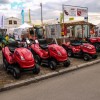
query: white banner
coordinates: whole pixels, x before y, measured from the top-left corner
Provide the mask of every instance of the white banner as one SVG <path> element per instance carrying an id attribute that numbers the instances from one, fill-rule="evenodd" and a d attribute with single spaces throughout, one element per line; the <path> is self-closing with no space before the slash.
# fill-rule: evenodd
<path id="1" fill-rule="evenodd" d="M 75 7 L 68 6 L 64 6 L 64 14 L 68 16 L 76 16 L 77 8 Z"/>
<path id="2" fill-rule="evenodd" d="M 87 17 L 88 15 L 88 13 L 87 8 L 77 8 L 77 16 L 83 17 Z"/>
<path id="3" fill-rule="evenodd" d="M 67 16 L 74 16 L 83 17 L 87 17 L 88 15 L 88 9 L 84 7 L 85 8 L 80 7 L 68 6 L 64 6 L 64 14 Z"/>

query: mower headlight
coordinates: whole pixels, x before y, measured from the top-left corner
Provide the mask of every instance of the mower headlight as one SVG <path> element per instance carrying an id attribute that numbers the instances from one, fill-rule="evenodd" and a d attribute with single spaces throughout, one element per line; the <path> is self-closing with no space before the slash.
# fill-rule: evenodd
<path id="1" fill-rule="evenodd" d="M 32 57 L 33 58 L 34 58 L 33 54 Z"/>
<path id="2" fill-rule="evenodd" d="M 60 55 L 62 55 L 60 51 L 57 51 L 58 55 L 62 56 Z"/>
<path id="3" fill-rule="evenodd" d="M 22 59 L 20 60 L 25 60 L 23 56 L 19 57 Z"/>
<path id="4" fill-rule="evenodd" d="M 91 46 L 87 46 L 88 49 L 92 49 L 92 47 Z"/>

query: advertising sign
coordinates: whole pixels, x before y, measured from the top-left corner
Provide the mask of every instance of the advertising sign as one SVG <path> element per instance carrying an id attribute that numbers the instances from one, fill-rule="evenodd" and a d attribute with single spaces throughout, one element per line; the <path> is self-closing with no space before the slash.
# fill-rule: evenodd
<path id="1" fill-rule="evenodd" d="M 64 8 L 64 14 L 68 16 L 76 16 L 76 11 L 77 11 L 76 7 L 73 7 L 67 6 L 65 7 Z"/>
<path id="2" fill-rule="evenodd" d="M 77 8 L 77 16 L 86 17 L 88 16 L 88 13 L 87 8 Z"/>
<path id="3" fill-rule="evenodd" d="M 74 16 L 83 17 L 87 17 L 88 15 L 88 9 L 85 7 L 71 6 L 64 5 L 63 11 L 64 9 L 64 14 L 68 16 Z"/>

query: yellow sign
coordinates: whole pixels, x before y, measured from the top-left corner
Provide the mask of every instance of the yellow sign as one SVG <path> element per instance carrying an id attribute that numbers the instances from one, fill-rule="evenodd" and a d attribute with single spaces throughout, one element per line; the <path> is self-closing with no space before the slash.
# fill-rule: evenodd
<path id="1" fill-rule="evenodd" d="M 71 21 L 75 19 L 72 17 L 68 19 L 70 20 L 68 21 Z"/>

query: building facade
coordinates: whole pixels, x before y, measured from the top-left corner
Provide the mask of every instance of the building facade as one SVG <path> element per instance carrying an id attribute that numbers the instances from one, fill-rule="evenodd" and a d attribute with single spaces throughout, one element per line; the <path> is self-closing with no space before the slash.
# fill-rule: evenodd
<path id="1" fill-rule="evenodd" d="M 21 24 L 21 19 L 19 19 L 15 17 L 10 17 L 5 19 L 4 20 L 4 28 L 7 29 L 7 34 L 10 34 L 8 33 L 12 34 L 14 29 L 15 28 L 19 27 Z"/>

